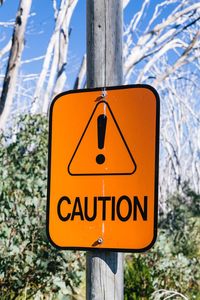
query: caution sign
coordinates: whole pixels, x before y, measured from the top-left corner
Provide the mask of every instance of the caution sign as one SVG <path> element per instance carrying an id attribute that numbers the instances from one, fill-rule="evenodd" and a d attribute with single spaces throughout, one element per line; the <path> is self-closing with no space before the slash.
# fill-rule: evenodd
<path id="1" fill-rule="evenodd" d="M 104 89 L 96 89 L 72 91 L 58 95 L 52 103 L 50 113 L 49 148 L 48 204 L 47 209 L 47 230 L 50 241 L 56 246 L 66 249 L 110 249 L 120 251 L 134 251 L 138 252 L 148 250 L 156 240 L 157 220 L 158 176 L 159 126 L 159 98 L 157 93 L 152 87 L 145 85 L 131 85 L 133 86 L 111 87 Z"/>

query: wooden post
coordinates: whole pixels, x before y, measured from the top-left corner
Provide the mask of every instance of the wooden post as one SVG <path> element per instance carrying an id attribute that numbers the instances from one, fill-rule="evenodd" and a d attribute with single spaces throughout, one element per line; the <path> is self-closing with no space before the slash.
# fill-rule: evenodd
<path id="1" fill-rule="evenodd" d="M 87 0 L 87 87 L 99 87 L 116 85 L 120 85 L 123 83 L 122 60 L 122 0 Z"/>
<path id="2" fill-rule="evenodd" d="M 117 85 L 121 85 L 123 81 L 122 62 L 122 0 L 87 0 L 87 87 L 103 87 Z M 123 254 L 106 251 L 95 250 L 87 253 L 86 278 L 86 300 L 121 300 L 124 298 L 123 293 Z"/>

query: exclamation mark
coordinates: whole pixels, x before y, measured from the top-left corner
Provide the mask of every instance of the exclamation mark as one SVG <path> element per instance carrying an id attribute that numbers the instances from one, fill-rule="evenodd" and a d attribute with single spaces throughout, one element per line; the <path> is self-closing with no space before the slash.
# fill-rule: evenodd
<path id="1" fill-rule="evenodd" d="M 103 114 L 101 115 L 99 115 L 97 121 L 97 131 L 98 143 L 98 147 L 99 149 L 103 149 L 104 148 L 105 138 L 106 128 L 107 120 L 107 116 Z M 96 162 L 99 164 L 103 164 L 105 160 L 105 156 L 102 154 L 100 154 L 96 156 Z"/>

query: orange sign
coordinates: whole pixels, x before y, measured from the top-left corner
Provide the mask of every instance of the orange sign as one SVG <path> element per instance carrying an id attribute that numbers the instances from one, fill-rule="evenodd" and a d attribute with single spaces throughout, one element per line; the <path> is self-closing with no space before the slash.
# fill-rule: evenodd
<path id="1" fill-rule="evenodd" d="M 144 251 L 150 248 L 155 241 L 157 228 L 158 167 L 159 129 L 159 98 L 157 93 L 152 87 L 145 85 L 131 85 L 133 86 L 110 87 L 106 88 L 106 93 L 99 88 L 95 89 L 72 91 L 58 95 L 52 103 L 50 113 L 48 198 L 47 217 L 48 234 L 51 241 L 55 246 L 67 249 L 110 249 L 119 251 Z"/>

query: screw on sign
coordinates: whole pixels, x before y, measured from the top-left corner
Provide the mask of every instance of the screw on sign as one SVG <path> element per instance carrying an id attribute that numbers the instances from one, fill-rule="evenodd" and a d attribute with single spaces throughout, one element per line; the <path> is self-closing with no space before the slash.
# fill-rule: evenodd
<path id="1" fill-rule="evenodd" d="M 133 86 L 112 87 L 106 88 L 107 96 L 101 96 L 102 88 L 86 90 L 72 91 L 58 95 L 52 103 L 50 115 L 48 196 L 47 227 L 49 238 L 54 245 L 66 249 L 110 249 L 118 251 L 144 251 L 152 246 L 155 241 L 157 226 L 158 168 L 159 136 L 159 98 L 157 93 L 152 87 L 145 85 L 131 85 Z"/>

